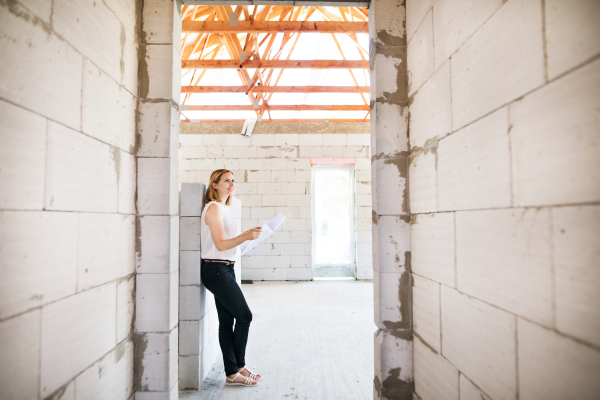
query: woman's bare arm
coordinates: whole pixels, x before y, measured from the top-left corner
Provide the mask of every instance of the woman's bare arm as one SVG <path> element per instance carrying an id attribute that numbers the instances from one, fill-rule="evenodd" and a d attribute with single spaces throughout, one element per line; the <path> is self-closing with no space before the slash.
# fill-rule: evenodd
<path id="1" fill-rule="evenodd" d="M 214 208 L 212 203 L 205 213 L 205 222 L 209 227 L 213 241 L 218 251 L 223 251 L 231 249 L 239 245 L 247 240 L 251 240 L 258 237 L 261 228 L 253 228 L 231 239 L 225 239 L 223 222 L 220 207 L 216 204 Z"/>

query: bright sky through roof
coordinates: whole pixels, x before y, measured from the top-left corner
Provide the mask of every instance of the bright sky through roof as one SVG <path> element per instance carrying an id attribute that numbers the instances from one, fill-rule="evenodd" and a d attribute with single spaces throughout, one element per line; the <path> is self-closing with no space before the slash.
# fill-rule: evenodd
<path id="1" fill-rule="evenodd" d="M 369 72 L 362 69 L 352 69 L 356 83 L 348 69 L 285 69 L 277 85 L 282 86 L 362 86 L 369 86 Z M 290 57 L 289 52 L 296 37 L 296 33 L 288 43 L 279 59 L 302 60 L 343 60 L 342 55 L 330 33 L 302 33 Z M 275 93 L 268 104 L 273 105 L 365 105 L 360 93 Z M 363 119 L 367 116 L 367 111 L 271 111 L 270 116 L 274 119 Z M 185 104 L 190 105 L 251 105 L 250 101 L 245 93 L 195 93 L 190 95 Z M 235 69 L 207 69 L 198 86 L 244 86 Z M 184 111 L 181 119 L 245 119 L 255 117 L 255 111 L 236 110 L 238 111 Z M 361 60 L 360 51 L 347 34 L 335 34 L 336 38 L 347 60 Z M 192 86 L 192 70 L 182 69 L 182 86 Z M 369 47 L 368 34 L 357 33 L 357 38 L 360 46 L 366 51 Z M 231 60 L 231 58 L 224 45 L 215 59 Z M 278 33 L 272 48 L 275 52 L 279 49 L 284 33 Z M 309 21 L 326 21 L 322 14 L 317 11 L 310 16 Z M 324 7 L 328 12 L 340 16 L 339 10 L 335 7 Z M 186 44 L 192 43 L 198 34 L 188 34 Z M 245 34 L 239 34 L 241 44 L 245 42 Z M 261 52 L 265 51 L 268 40 L 261 45 Z M 255 69 L 247 68 L 248 73 L 253 77 Z M 370 95 L 365 92 L 364 96 L 368 104 Z M 258 34 L 259 43 L 266 34 Z M 304 20 L 305 12 L 300 15 L 299 20 Z M 277 77 L 279 70 L 275 70 L 272 76 Z M 363 57 L 368 60 L 368 54 L 363 51 Z M 198 59 L 197 53 L 189 58 Z M 250 14 L 255 6 L 249 6 Z M 272 79 L 270 85 L 274 85 L 276 79 Z M 181 102 L 185 99 L 185 94 L 181 95 Z M 265 113 L 263 118 L 267 119 L 269 114 Z M 194 80 L 198 77 L 199 71 L 197 71 Z"/>

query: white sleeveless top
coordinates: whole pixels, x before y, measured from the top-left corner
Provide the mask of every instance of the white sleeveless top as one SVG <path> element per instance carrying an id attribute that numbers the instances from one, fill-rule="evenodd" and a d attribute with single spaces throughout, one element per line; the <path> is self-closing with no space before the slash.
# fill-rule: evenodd
<path id="1" fill-rule="evenodd" d="M 216 247 L 212 238 L 209 226 L 205 223 L 205 214 L 208 209 L 213 203 L 220 207 L 223 219 L 224 235 L 224 239 L 230 239 L 235 237 L 237 232 L 237 227 L 234 220 L 230 215 L 227 207 L 216 201 L 211 201 L 205 205 L 201 215 L 201 259 L 215 259 L 235 261 L 235 260 L 240 254 L 240 248 L 237 246 L 231 249 L 223 251 L 219 251 Z"/>

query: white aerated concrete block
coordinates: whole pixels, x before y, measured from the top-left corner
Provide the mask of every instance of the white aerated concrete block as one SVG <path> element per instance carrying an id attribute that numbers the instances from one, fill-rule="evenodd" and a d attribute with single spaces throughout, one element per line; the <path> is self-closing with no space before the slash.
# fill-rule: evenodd
<path id="1" fill-rule="evenodd" d="M 440 324 L 440 284 L 414 274 L 413 275 L 412 301 L 413 307 L 413 324 L 415 335 L 419 337 L 426 345 L 436 352 L 440 352 L 441 329 Z"/>
<path id="2" fill-rule="evenodd" d="M 206 291 L 203 286 L 195 286 L 181 286 L 179 290 L 179 319 L 188 321 L 199 320 L 204 315 L 206 306 Z"/>
<path id="3" fill-rule="evenodd" d="M 81 54 L 66 42 L 47 32 L 42 24 L 33 22 L 35 17 L 21 6 L 10 6 L 19 8 L 17 13 L 9 12 L 8 5 L 3 4 L 0 14 L 0 24 L 3 34 L 0 43 L 4 57 L 0 71 L 2 82 L 0 89 L 0 97 L 73 128 L 80 129 L 82 76 L 83 60 Z M 81 31 L 84 36 L 91 32 L 99 33 L 98 29 Z M 36 1 L 34 9 L 38 10 L 45 6 Z M 44 60 L 44 63 L 32 63 L 31 60 Z M 92 24 L 105 22 L 95 18 Z M 91 40 L 88 47 L 93 48 Z M 117 57 L 115 66 L 119 66 Z"/>
<path id="4" fill-rule="evenodd" d="M 178 9 L 179 5 L 174 1 L 160 1 L 154 0 L 152 1 L 144 1 L 143 12 L 142 18 L 143 22 L 142 29 L 145 43 L 167 44 L 176 43 L 181 39 L 181 33 L 180 12 Z"/>
<path id="5" fill-rule="evenodd" d="M 433 349 L 424 343 L 419 338 L 415 338 L 414 343 L 414 371 L 415 391 L 419 396 L 421 400 L 437 400 L 441 399 L 454 400 L 459 400 L 459 370 L 447 360 L 439 354 L 439 350 Z"/>
<path id="6" fill-rule="evenodd" d="M 120 342 L 124 340 L 132 333 L 133 327 L 133 321 L 135 309 L 135 275 L 132 274 L 117 281 L 117 342 Z"/>
<path id="7" fill-rule="evenodd" d="M 299 135 L 297 134 L 276 134 L 274 138 L 275 142 L 274 141 L 275 146 L 285 146 L 283 147 L 298 146 L 299 144 Z"/>
<path id="8" fill-rule="evenodd" d="M 137 157 L 166 157 L 177 158 L 178 142 L 178 131 L 179 125 L 178 110 L 169 102 L 141 102 L 139 107 L 138 142 Z"/>
<path id="9" fill-rule="evenodd" d="M 552 79 L 574 67 L 593 58 L 600 52 L 597 39 L 600 35 L 600 26 L 596 23 L 600 18 L 600 4 L 592 0 L 579 0 L 566 3 L 559 0 L 550 0 L 545 3 L 545 10 L 546 24 L 545 29 L 548 58 L 548 77 Z"/>
<path id="10" fill-rule="evenodd" d="M 200 241 L 201 219 L 200 217 L 180 217 L 179 236 L 179 240 L 180 250 L 196 251 L 200 251 Z"/>
<path id="11" fill-rule="evenodd" d="M 144 362 L 144 366 L 143 370 L 139 372 L 141 376 L 138 383 L 141 387 L 135 387 L 136 392 L 136 399 L 142 390 L 152 392 L 164 392 L 168 390 L 171 384 L 176 377 L 178 358 L 178 331 L 176 327 L 173 331 L 162 333 L 140 333 L 136 334 L 136 345 L 139 349 L 135 352 L 144 352 L 135 356 L 143 357 Z M 161 398 L 169 398 L 167 397 L 158 397 Z"/>
<path id="12" fill-rule="evenodd" d="M 138 273 L 164 273 L 176 270 L 178 269 L 179 237 L 179 218 L 175 216 L 147 216 L 139 218 L 137 224 L 139 225 L 136 240 L 138 241 L 136 259 L 136 268 Z"/>
<path id="13" fill-rule="evenodd" d="M 295 171 L 289 170 L 278 170 L 280 171 L 273 170 L 272 173 L 272 181 L 275 182 L 280 182 L 284 185 L 288 184 L 289 186 L 290 182 L 295 182 L 295 178 L 296 174 Z M 289 194 L 300 194 L 305 192 L 303 191 L 300 193 L 286 193 L 285 191 L 282 193 Z"/>
<path id="14" fill-rule="evenodd" d="M 190 321 L 179 321 L 179 355 L 182 356 L 198 355 L 200 352 L 199 340 L 200 336 L 200 320 L 192 320 Z"/>
<path id="15" fill-rule="evenodd" d="M 202 211 L 204 204 L 204 197 L 207 185 L 191 183 L 187 183 L 181 185 L 181 210 L 180 215 L 184 217 L 201 216 Z"/>
<path id="16" fill-rule="evenodd" d="M 306 281 L 312 280 L 313 276 L 313 273 L 312 268 L 290 268 L 287 272 L 287 280 L 291 280 Z"/>
<path id="17" fill-rule="evenodd" d="M 84 63 L 83 81 L 82 128 L 83 132 L 104 142 L 133 153 L 136 142 L 136 99 L 129 91 L 119 85 L 120 81 L 116 81 L 86 59 Z"/>
<path id="18" fill-rule="evenodd" d="M 585 206 L 581 207 L 555 207 L 552 214 L 554 235 L 554 260 L 556 303 L 556 322 L 558 330 L 600 347 L 600 311 L 597 306 L 600 302 L 600 294 L 597 289 L 600 285 L 600 270 L 596 261 L 600 256 L 600 206 Z"/>
<path id="19" fill-rule="evenodd" d="M 600 122 L 596 114 L 600 101 L 597 94 L 600 89 L 600 60 L 597 60 L 549 84 L 512 105 L 510 109 L 513 174 L 514 205 L 526 205 L 563 204 L 585 202 L 594 202 L 600 200 L 600 175 L 592 172 L 598 170 L 600 164 L 595 147 L 600 139 Z"/>
<path id="20" fill-rule="evenodd" d="M 114 155 L 120 154 L 118 149 L 110 146 L 53 122 L 48 122 L 48 134 L 47 167 L 45 209 L 56 210 L 106 212 L 116 212 L 118 207 L 118 167 Z"/>
<path id="21" fill-rule="evenodd" d="M 148 82 L 144 83 L 146 87 L 140 87 L 140 97 L 143 99 L 156 99 L 179 102 L 181 82 L 180 67 L 180 61 L 181 57 L 177 50 L 180 44 L 172 45 L 145 45 L 141 44 L 142 48 L 145 53 L 144 67 L 146 66 L 148 77 Z"/>
<path id="22" fill-rule="evenodd" d="M 590 399 L 596 399 L 600 390 L 600 351 L 596 348 L 592 348 L 520 318 L 518 322 L 519 380 L 519 391 L 520 399 L 526 400 L 533 399 L 559 399 L 563 398 Z"/>
<path id="23" fill-rule="evenodd" d="M 436 213 L 434 214 L 420 215 L 416 216 L 416 220 L 411 224 L 411 260 L 412 270 L 417 274 L 450 287 L 455 287 L 455 244 L 454 213 Z"/>
<path id="24" fill-rule="evenodd" d="M 298 145 L 301 146 L 319 146 L 323 145 L 323 140 L 322 142 L 323 135 L 321 134 L 299 134 L 298 137 Z"/>
<path id="25" fill-rule="evenodd" d="M 121 74 L 121 41 L 125 33 L 120 22 L 113 12 L 103 2 L 99 3 L 92 0 L 86 0 L 74 3 L 68 0 L 58 0 L 53 4 L 52 27 L 57 33 L 87 58 L 93 62 L 114 79 L 120 82 Z"/>
<path id="26" fill-rule="evenodd" d="M 412 327 L 408 325 L 408 321 L 403 320 L 403 316 L 401 313 L 401 302 L 400 298 L 402 294 L 401 281 L 403 275 L 399 272 L 374 272 L 373 275 L 374 304 L 375 310 L 374 316 L 375 320 L 375 325 L 380 329 L 398 329 L 399 324 L 406 329 L 411 329 Z"/>
<path id="27" fill-rule="evenodd" d="M 299 149 L 299 156 L 302 157 L 313 157 L 317 158 L 324 157 L 323 151 L 323 147 L 321 146 L 300 146 Z"/>
<path id="28" fill-rule="evenodd" d="M 460 128 L 480 117 L 544 84 L 544 59 L 542 33 L 542 10 L 538 0 L 518 0 L 506 3 L 478 30 L 460 48 L 451 58 L 453 123 L 454 130 Z M 507 25 L 512 28 L 507 30 Z"/>
<path id="29" fill-rule="evenodd" d="M 257 189 L 259 194 L 268 195 L 273 195 L 282 194 L 281 183 L 258 183 L 258 185 Z"/>
<path id="30" fill-rule="evenodd" d="M 446 136 L 452 131 L 452 122 L 450 80 L 450 62 L 446 62 L 440 69 L 436 71 L 426 83 L 414 94 L 414 98 L 410 106 L 410 146 L 425 147 L 429 141 Z"/>
<path id="31" fill-rule="evenodd" d="M 179 367 L 178 386 L 179 390 L 198 390 L 200 387 L 200 355 L 190 355 L 186 356 L 180 355 L 179 358 Z"/>
<path id="32" fill-rule="evenodd" d="M 183 147 L 188 146 L 186 147 L 193 146 L 203 146 L 203 141 L 204 135 L 196 134 L 181 134 L 180 132 L 179 138 L 179 142 Z M 239 135 L 233 135 L 237 137 Z"/>
<path id="33" fill-rule="evenodd" d="M 407 51 L 408 78 L 409 80 L 409 94 L 414 94 L 430 77 L 434 71 L 433 24 L 433 15 L 431 9 L 426 15 L 408 44 Z"/>
<path id="34" fill-rule="evenodd" d="M 288 280 L 288 272 L 291 268 L 273 268 L 269 266 L 267 266 L 263 271 L 263 280 L 270 280 L 281 281 Z"/>
<path id="35" fill-rule="evenodd" d="M 251 145 L 254 146 L 274 146 L 275 144 L 275 135 L 273 134 L 255 134 L 250 137 Z"/>
<path id="36" fill-rule="evenodd" d="M 136 156 L 121 150 L 119 154 L 119 160 L 118 167 L 119 174 L 118 183 L 118 212 L 124 214 L 136 214 L 135 205 L 136 185 L 137 187 L 136 177 L 137 173 L 136 168 Z M 116 154 L 113 148 L 113 159 Z"/>
<path id="37" fill-rule="evenodd" d="M 456 241 L 457 287 L 460 291 L 513 313 L 548 326 L 552 325 L 552 252 L 550 214 L 550 209 L 501 209 L 464 212 L 456 212 Z"/>
<path id="38" fill-rule="evenodd" d="M 75 381 L 77 389 L 77 398 L 86 399 L 107 399 L 128 398 L 133 394 L 134 366 L 134 349 L 132 340 L 128 340 L 120 343 L 111 351 L 77 377 Z"/>
<path id="39" fill-rule="evenodd" d="M 28 313 L 0 322 L 0 355 L 4 367 L 0 369 L 0 385 L 3 389 L 3 396 L 8 399 L 38 399 L 39 389 L 40 333 L 41 329 L 40 322 L 40 310 L 35 310 Z"/>
<path id="40" fill-rule="evenodd" d="M 284 256 L 288 255 L 289 256 L 299 256 L 306 255 L 305 252 L 305 247 L 304 243 L 291 243 L 287 244 L 283 243 L 285 244 L 281 244 L 281 254 Z"/>
<path id="41" fill-rule="evenodd" d="M 136 36 L 136 32 L 135 28 L 130 30 L 126 28 L 125 33 L 125 40 L 123 44 L 123 66 L 122 83 L 132 94 L 137 94 L 138 86 L 138 58 L 139 42 Z M 118 2 L 118 4 L 127 5 L 131 5 L 131 2 Z M 135 5 L 133 5 L 134 11 L 134 22 L 135 20 Z M 116 0 L 108 0 L 111 1 L 116 2 Z"/>
<path id="42" fill-rule="evenodd" d="M 115 335 L 116 329 L 116 283 L 110 283 L 99 287 L 85 291 L 45 306 L 42 310 L 41 382 L 40 393 L 42 398 L 46 397 L 108 352 L 116 345 Z"/>
<path id="43" fill-rule="evenodd" d="M 263 280 L 263 275 L 264 269 L 249 269 L 243 268 L 242 271 L 242 280 L 256 280 L 258 281 Z"/>
<path id="44" fill-rule="evenodd" d="M 0 215 L 0 242 L 2 246 L 1 266 L 3 279 L 0 280 L 0 318 L 3 319 L 62 298 L 74 294 L 76 290 L 77 264 L 77 213 L 41 212 L 20 212 L 2 211 Z"/>
<path id="45" fill-rule="evenodd" d="M 410 209 L 412 213 L 418 213 L 435 212 L 438 208 L 437 185 L 437 155 L 433 152 L 436 149 L 428 149 L 423 153 L 412 156 L 409 166 L 409 189 Z"/>
<path id="46" fill-rule="evenodd" d="M 44 209 L 44 196 L 46 145 L 46 120 L 39 116 L 14 105 L 1 101 L 0 106 L 0 208 L 13 209 Z"/>
<path id="47" fill-rule="evenodd" d="M 135 216 L 118 214 L 95 214 L 79 214 L 78 223 L 78 243 L 77 247 L 78 261 L 78 291 L 84 290 L 132 274 L 135 270 Z"/>
<path id="48" fill-rule="evenodd" d="M 492 400 L 483 393 L 467 378 L 462 374 L 460 376 L 460 380 L 459 384 L 460 388 L 460 400 Z"/>
<path id="49" fill-rule="evenodd" d="M 180 285 L 200 285 L 201 281 L 200 277 L 201 251 L 180 251 L 180 262 L 179 266 L 180 272 Z"/>
<path id="50" fill-rule="evenodd" d="M 142 274 L 138 273 L 136 279 L 136 315 L 135 320 L 136 332 L 168 332 L 177 322 L 177 312 L 173 317 L 171 307 L 173 302 L 177 311 L 177 294 L 178 282 L 177 275 L 166 273 L 162 273 Z M 171 279 L 175 279 L 176 285 L 172 284 Z"/>
<path id="51" fill-rule="evenodd" d="M 408 40 L 410 40 L 419 26 L 420 25 L 430 9 L 434 1 L 430 0 L 406 0 L 406 36 Z"/>
<path id="52" fill-rule="evenodd" d="M 408 167 L 408 158 L 399 157 L 394 159 L 380 159 L 373 162 L 373 168 L 372 173 L 376 181 L 373 182 L 373 192 L 376 192 L 378 187 L 382 188 L 382 195 L 375 198 L 371 203 L 370 195 L 356 194 L 356 205 L 361 205 L 368 206 L 372 204 L 373 210 L 379 214 L 388 215 L 393 215 L 408 214 L 408 205 L 409 199 L 405 197 L 406 186 L 408 185 L 407 179 Z M 367 197 L 362 203 L 359 201 L 361 197 Z"/>
<path id="53" fill-rule="evenodd" d="M 514 399 L 517 391 L 515 370 L 516 366 L 516 351 L 515 336 L 516 322 L 514 316 L 498 309 L 441 285 L 442 339 L 442 355 L 494 399 Z"/>
<path id="54" fill-rule="evenodd" d="M 438 211 L 461 210 L 469 210 L 483 208 L 502 208 L 511 206 L 510 148 L 507 106 L 497 111 L 441 140 L 438 146 L 438 161 L 437 165 L 438 177 Z"/>
<path id="55" fill-rule="evenodd" d="M 478 29 L 489 19 L 504 2 L 501 0 L 487 0 L 483 1 L 473 0 L 463 0 L 460 2 L 454 2 L 450 0 L 441 0 L 436 2 L 433 8 L 435 55 L 435 68 L 436 70 Z"/>
<path id="56" fill-rule="evenodd" d="M 271 182 L 271 176 L 272 172 L 270 171 L 256 171 L 251 170 L 247 171 L 247 182 Z"/>
<path id="57" fill-rule="evenodd" d="M 137 206 L 139 214 L 144 215 L 177 215 L 178 209 L 177 173 L 178 175 L 177 159 L 163 158 L 138 158 L 138 175 Z"/>
<path id="58" fill-rule="evenodd" d="M 377 223 L 373 227 L 373 231 L 378 231 L 373 240 L 374 270 L 378 272 L 400 272 L 402 268 L 406 268 L 407 257 L 410 257 L 410 225 L 397 216 L 385 216 L 379 216 Z M 374 240 L 376 236 L 379 240 Z"/>
<path id="59" fill-rule="evenodd" d="M 372 108 L 372 115 L 370 120 L 371 136 L 371 146 L 370 150 L 371 154 L 375 155 L 386 154 L 384 155 L 396 154 L 403 152 L 407 152 L 409 148 L 407 135 L 408 129 L 408 111 L 406 107 L 402 107 L 396 104 L 375 102 Z M 361 161 L 357 159 L 356 169 L 371 169 L 371 160 Z M 358 179 L 358 172 L 357 174 L 357 180 L 361 181 L 364 179 Z M 361 165 L 365 163 L 369 166 Z M 370 175 L 368 180 L 370 181 Z"/>
<path id="60" fill-rule="evenodd" d="M 413 341 L 394 336 L 389 331 L 377 330 L 374 335 L 374 346 L 375 380 L 374 385 L 376 391 L 378 386 L 381 387 L 382 393 L 377 397 L 393 399 L 395 397 L 399 397 L 397 392 L 392 392 L 390 397 L 385 396 L 385 381 L 389 378 L 398 385 L 403 384 L 410 388 L 413 381 Z M 408 398 L 405 392 L 402 397 Z"/>

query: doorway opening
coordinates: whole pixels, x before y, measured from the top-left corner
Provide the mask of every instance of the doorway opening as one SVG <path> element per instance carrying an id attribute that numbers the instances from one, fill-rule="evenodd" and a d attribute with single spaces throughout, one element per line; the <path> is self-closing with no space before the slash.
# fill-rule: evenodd
<path id="1" fill-rule="evenodd" d="M 312 216 L 313 276 L 315 280 L 323 279 L 356 279 L 354 189 L 354 165 L 313 165 L 312 172 Z"/>

